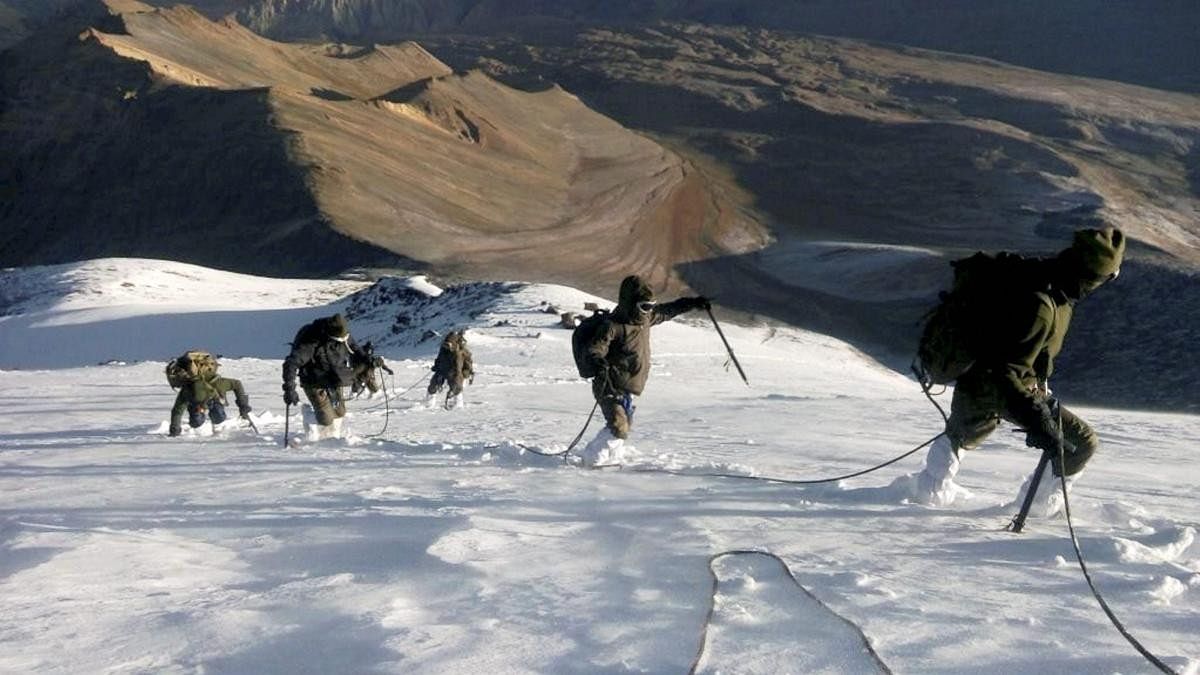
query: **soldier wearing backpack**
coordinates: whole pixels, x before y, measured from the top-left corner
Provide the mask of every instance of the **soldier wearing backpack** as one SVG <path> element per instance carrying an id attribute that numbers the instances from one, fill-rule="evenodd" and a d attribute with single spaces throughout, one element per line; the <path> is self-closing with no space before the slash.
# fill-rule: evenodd
<path id="1" fill-rule="evenodd" d="M 711 302 L 703 297 L 686 297 L 664 304 L 656 304 L 654 292 L 647 283 L 635 274 L 627 277 L 621 282 L 617 309 L 601 317 L 579 348 L 582 352 L 577 355 L 581 373 L 593 373 L 592 391 L 606 422 L 605 426 L 581 453 L 585 463 L 593 464 L 603 463 L 617 457 L 629 433 L 634 409 L 633 397 L 641 394 L 647 381 L 650 369 L 650 328 L 688 311 L 711 308 Z"/>
<path id="2" fill-rule="evenodd" d="M 354 372 L 354 381 L 351 387 L 351 397 L 356 398 L 365 390 L 372 399 L 380 389 L 379 379 L 376 375 L 376 370 L 383 370 L 389 374 L 393 374 L 392 370 L 387 366 L 382 357 L 375 354 L 372 342 L 368 341 L 362 346 L 361 350 L 352 354 L 352 365 Z"/>
<path id="3" fill-rule="evenodd" d="M 310 438 L 316 439 L 341 436 L 341 426 L 345 411 L 344 388 L 352 385 L 354 381 L 353 354 L 360 350 L 350 336 L 348 324 L 340 313 L 330 317 L 318 319 L 302 327 L 293 339 L 291 351 L 283 362 L 283 399 L 288 406 L 300 403 L 296 388 L 297 375 L 315 415 L 317 427 L 310 429 Z"/>
<path id="4" fill-rule="evenodd" d="M 952 481 L 959 468 L 960 450 L 976 448 L 1004 419 L 1026 430 L 1028 445 L 1051 453 L 1054 478 L 1046 474 L 1036 490 L 1033 512 L 1047 517 L 1061 508 L 1061 498 L 1055 487 L 1056 478 L 1065 474 L 1069 483 L 1079 473 L 1098 448 L 1098 437 L 1085 421 L 1064 408 L 1056 417 L 1047 383 L 1053 372 L 1054 360 L 1062 348 L 1076 303 L 1118 275 L 1126 244 L 1122 231 L 1111 227 L 1076 231 L 1072 245 L 1051 259 L 1033 260 L 978 255 L 956 262 L 956 287 L 933 313 L 922 339 L 921 360 L 931 382 L 956 381 L 946 433 L 930 447 L 923 470 L 916 476 L 914 500 L 925 504 L 948 505 L 961 490 Z M 987 267 L 1008 266 L 1008 279 L 988 279 Z M 1065 440 L 1065 466 L 1060 466 L 1058 451 Z M 1027 480 L 1022 493 L 1032 488 Z"/>
<path id="5" fill-rule="evenodd" d="M 198 428 L 206 422 L 206 415 L 211 418 L 214 426 L 226 421 L 225 405 L 228 392 L 233 391 L 240 418 L 249 419 L 251 407 L 240 380 L 217 375 L 218 362 L 211 353 L 193 349 L 167 363 L 166 371 L 168 383 L 179 390 L 171 414 L 168 434 L 173 437 L 181 434 L 182 413 L 188 412 L 190 428 Z"/>
<path id="6" fill-rule="evenodd" d="M 473 382 L 474 375 L 472 354 L 467 346 L 464 329 L 449 332 L 444 338 L 432 368 L 433 374 L 427 388 L 426 406 L 432 407 L 437 394 L 445 384 L 449 387 L 443 407 L 448 410 L 464 407 L 463 388 L 465 382 Z"/>

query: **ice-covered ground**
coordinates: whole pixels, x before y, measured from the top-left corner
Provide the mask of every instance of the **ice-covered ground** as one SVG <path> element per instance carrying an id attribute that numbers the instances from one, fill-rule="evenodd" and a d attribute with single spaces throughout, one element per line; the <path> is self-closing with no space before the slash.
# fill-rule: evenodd
<path id="1" fill-rule="evenodd" d="M 0 323 L 0 672 L 417 673 L 685 673 L 705 643 L 700 673 L 861 673 L 881 670 L 862 637 L 894 673 L 1133 673 L 1153 670 L 1112 627 L 1086 588 L 1061 520 L 1032 520 L 1023 536 L 1004 532 L 1019 484 L 1038 458 L 1005 428 L 965 461 L 960 480 L 973 497 L 948 509 L 908 505 L 891 481 L 919 468 L 922 454 L 843 484 L 807 488 L 741 479 L 676 475 L 709 471 L 800 479 L 848 473 L 894 457 L 938 432 L 941 420 L 914 383 L 869 361 L 841 342 L 800 331 L 724 327 L 753 384 L 741 384 L 711 326 L 698 316 L 655 328 L 652 380 L 637 405 L 632 452 L 621 469 L 589 470 L 521 450 L 559 450 L 576 434 L 592 405 L 587 386 L 572 370 L 568 337 L 546 305 L 576 310 L 588 296 L 563 287 L 490 284 L 449 289 L 435 300 L 427 283 L 266 280 L 153 261 L 105 260 L 80 265 L 4 272 L 0 280 L 9 314 Z M 1071 495 L 1081 542 L 1101 591 L 1132 633 L 1179 672 L 1200 673 L 1200 545 L 1195 544 L 1200 418 L 1083 408 L 1105 445 Z M 345 308 L 359 342 L 372 339 L 395 371 L 396 391 L 424 379 L 437 342 L 423 332 L 467 324 L 478 373 L 463 410 L 424 409 L 420 387 L 385 407 L 382 399 L 351 401 L 351 438 L 284 448 L 279 362 L 300 323 Z M 221 371 L 246 383 L 262 436 L 236 424 L 171 440 L 162 433 L 173 395 L 163 377 L 161 361 L 194 345 L 226 354 Z M 709 557 L 735 548 L 778 555 L 788 568 L 761 554 Z"/>

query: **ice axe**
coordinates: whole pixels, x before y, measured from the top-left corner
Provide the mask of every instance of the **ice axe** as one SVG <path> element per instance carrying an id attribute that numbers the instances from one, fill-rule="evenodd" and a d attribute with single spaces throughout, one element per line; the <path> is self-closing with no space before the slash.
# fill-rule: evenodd
<path id="1" fill-rule="evenodd" d="M 1019 512 L 1012 520 L 1007 529 L 1014 533 L 1021 533 L 1023 529 L 1044 472 L 1051 459 L 1051 451 L 1043 451 L 1042 455 L 1031 479 L 1030 484 Z"/>
<path id="2" fill-rule="evenodd" d="M 749 386 L 749 382 L 747 377 L 723 332 L 715 316 L 712 311 L 711 307 L 706 307 L 706 310 L 715 328 L 739 374 L 745 383 Z"/>
<path id="3" fill-rule="evenodd" d="M 1075 447 L 1061 438 L 1061 410 L 1057 399 L 1051 398 L 1048 402 L 1051 412 L 1055 419 L 1060 431 L 1059 448 L 1055 450 L 1044 449 L 1038 464 L 1030 480 L 1030 484 L 1019 512 L 1012 520 L 1007 529 L 1014 533 L 1020 533 L 1023 529 L 1044 473 L 1053 456 L 1062 452 L 1071 453 L 1075 451 Z M 1065 472 L 1066 468 L 1059 468 Z"/>

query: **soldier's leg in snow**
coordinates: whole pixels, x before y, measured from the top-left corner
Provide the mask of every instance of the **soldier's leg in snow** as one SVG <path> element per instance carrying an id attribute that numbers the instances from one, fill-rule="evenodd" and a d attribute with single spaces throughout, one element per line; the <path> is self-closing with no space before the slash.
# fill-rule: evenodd
<path id="1" fill-rule="evenodd" d="M 1099 442 L 1095 433 L 1086 422 L 1065 409 L 1061 409 L 1061 427 L 1065 441 L 1075 447 L 1075 451 L 1066 453 L 1066 471 L 1065 486 L 1069 492 L 1073 482 L 1098 448 Z M 1062 488 L 1061 484 L 1063 473 L 1059 465 L 1059 457 L 1051 455 L 1051 469 L 1044 472 L 1036 488 L 1036 492 L 1030 506 L 1029 515 L 1038 518 L 1048 518 L 1056 515 L 1063 509 Z M 1016 504 L 1023 504 L 1027 493 L 1031 488 L 1032 474 L 1025 481 L 1018 493 Z"/>
<path id="2" fill-rule="evenodd" d="M 1095 432 L 1081 419 L 1066 409 L 1060 409 L 1063 439 L 1075 447 L 1075 453 L 1066 453 L 1066 484 L 1069 489 L 1074 476 L 1078 474 L 1098 448 L 1099 443 Z M 1052 517 L 1062 509 L 1062 499 L 1060 485 L 1060 478 L 1063 474 L 1057 456 L 1051 455 L 1051 470 L 1045 471 L 1036 487 L 1032 486 L 1032 473 L 1024 482 L 1018 492 L 1016 504 L 1023 504 L 1029 489 L 1037 489 L 1028 514 L 1034 517 Z"/>
<path id="3" fill-rule="evenodd" d="M 436 395 L 440 390 L 446 379 L 439 373 L 435 372 L 431 378 L 427 389 L 427 393 L 430 397 Z"/>
<path id="4" fill-rule="evenodd" d="M 452 372 L 446 381 L 449 386 L 448 397 L 454 397 L 463 393 L 463 379 L 459 376 L 453 373 Z"/>
<path id="5" fill-rule="evenodd" d="M 446 379 L 448 386 L 448 391 L 444 406 L 447 410 L 451 410 L 463 407 L 465 404 L 463 396 L 463 379 L 455 373 L 450 373 Z"/>
<path id="6" fill-rule="evenodd" d="M 208 402 L 209 414 L 214 425 L 218 425 L 224 422 L 227 418 L 224 405 L 219 399 L 213 399 Z"/>
<path id="7" fill-rule="evenodd" d="M 923 470 L 918 474 L 913 499 L 920 503 L 943 506 L 951 504 L 963 490 L 952 481 L 960 468 L 960 449 L 975 447 L 995 429 L 999 420 L 995 412 L 993 398 L 990 394 L 987 380 L 980 378 L 963 377 L 956 387 L 951 405 L 951 412 L 945 434 L 934 442 L 927 453 Z"/>
<path id="8" fill-rule="evenodd" d="M 614 438 L 627 439 L 630 431 L 630 422 L 621 398 L 605 397 L 600 400 L 600 408 L 606 422 L 606 426 Z"/>
<path id="9" fill-rule="evenodd" d="M 327 390 L 327 394 L 331 402 L 334 418 L 339 419 L 345 416 L 346 412 L 346 407 L 344 391 L 342 388 L 336 387 Z"/>
<path id="10" fill-rule="evenodd" d="M 1092 428 L 1080 418 L 1065 408 L 1060 410 L 1061 414 L 1061 427 L 1065 441 L 1075 447 L 1073 452 L 1066 453 L 1065 475 L 1072 476 L 1081 471 L 1099 447 L 1098 437 Z M 1055 475 L 1064 475 L 1059 466 L 1059 457 L 1052 458 Z"/>
<path id="11" fill-rule="evenodd" d="M 320 388 L 304 387 L 304 391 L 312 406 L 316 417 L 317 423 L 322 426 L 326 426 L 332 423 L 335 417 L 334 407 L 330 399 L 328 392 L 325 388 Z"/>
<path id="12" fill-rule="evenodd" d="M 203 403 L 196 402 L 188 404 L 189 424 L 192 428 L 197 428 L 203 425 L 207 420 L 206 415 L 207 411 Z"/>

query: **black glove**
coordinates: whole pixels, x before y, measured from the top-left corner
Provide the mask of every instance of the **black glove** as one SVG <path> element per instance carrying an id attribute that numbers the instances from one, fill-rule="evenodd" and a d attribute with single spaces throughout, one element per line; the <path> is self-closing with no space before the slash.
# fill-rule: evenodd
<path id="1" fill-rule="evenodd" d="M 240 418 L 248 418 L 250 413 L 252 412 L 252 407 L 248 404 L 238 406 L 239 414 Z"/>
<path id="2" fill-rule="evenodd" d="M 177 426 L 171 426 L 169 429 L 169 436 L 174 437 L 178 437 L 181 433 L 181 427 Z"/>
<path id="3" fill-rule="evenodd" d="M 691 299 L 695 309 L 699 309 L 707 311 L 711 309 L 712 305 L 710 300 L 703 296 L 698 296 Z"/>
<path id="4" fill-rule="evenodd" d="M 609 390 L 611 381 L 611 375 L 610 368 L 606 360 L 600 359 L 593 362 L 593 366 L 595 374 L 593 378 L 593 391 L 599 395 Z"/>
<path id="5" fill-rule="evenodd" d="M 299 397 L 294 386 L 287 384 L 283 384 L 283 399 L 286 405 L 294 405 L 299 403 Z"/>
<path id="6" fill-rule="evenodd" d="M 1038 403 L 1039 414 L 1037 424 L 1026 430 L 1026 444 L 1030 447 L 1036 447 L 1057 457 L 1060 448 L 1064 443 L 1057 412 L 1051 404 Z"/>

